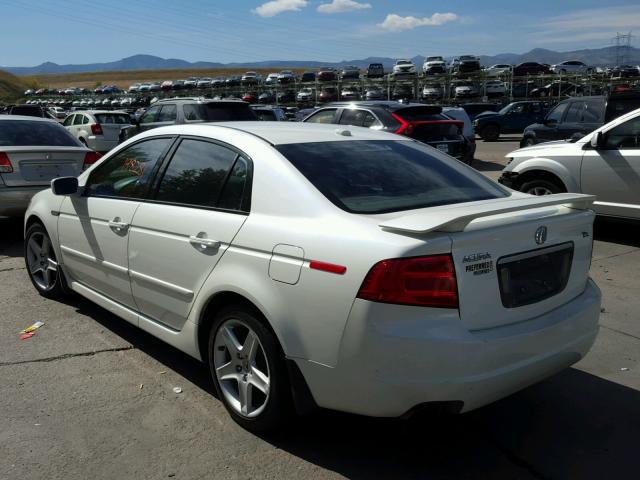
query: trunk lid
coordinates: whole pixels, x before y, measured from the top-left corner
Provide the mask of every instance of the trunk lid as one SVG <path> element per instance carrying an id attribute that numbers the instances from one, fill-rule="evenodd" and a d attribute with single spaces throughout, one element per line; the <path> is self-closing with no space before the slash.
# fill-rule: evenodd
<path id="1" fill-rule="evenodd" d="M 8 187 L 29 186 L 48 186 L 51 180 L 58 177 L 71 176 L 76 176 L 82 173 L 85 155 L 88 150 L 84 147 L 29 147 L 17 147 L 3 148 L 3 152 L 8 156 L 13 168 L 13 172 L 0 174 L 1 178 Z"/>
<path id="2" fill-rule="evenodd" d="M 593 201 L 593 196 L 567 194 L 539 197 L 493 200 L 460 206 L 438 207 L 432 216 L 427 212 L 398 218 L 381 225 L 385 229 L 408 232 L 447 231 L 452 241 L 452 254 L 457 278 L 460 317 L 465 327 L 472 331 L 502 326 L 535 318 L 566 303 L 583 292 L 587 282 L 592 250 L 594 212 L 588 209 Z M 423 219 L 422 227 L 418 227 L 421 215 Z"/>

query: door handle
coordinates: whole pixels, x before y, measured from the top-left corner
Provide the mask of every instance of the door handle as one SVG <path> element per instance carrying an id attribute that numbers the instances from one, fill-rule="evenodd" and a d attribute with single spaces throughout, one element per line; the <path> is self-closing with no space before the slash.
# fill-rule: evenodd
<path id="1" fill-rule="evenodd" d="M 129 226 L 129 224 L 124 222 L 120 222 L 120 221 L 119 217 L 117 217 L 112 220 L 108 222 L 109 227 L 114 230 L 118 232 L 122 232 L 127 230 Z"/>
<path id="2" fill-rule="evenodd" d="M 222 242 L 215 240 L 211 239 L 201 236 L 195 236 L 193 235 L 189 237 L 190 243 L 199 245 L 202 249 L 211 248 L 218 248 Z M 204 235 L 204 232 L 202 232 L 197 235 Z"/>

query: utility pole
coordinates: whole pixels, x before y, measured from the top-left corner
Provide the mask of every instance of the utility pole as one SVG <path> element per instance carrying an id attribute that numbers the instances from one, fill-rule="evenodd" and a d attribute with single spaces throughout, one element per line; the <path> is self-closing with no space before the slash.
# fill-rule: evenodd
<path id="1" fill-rule="evenodd" d="M 613 39 L 614 44 L 615 62 L 615 66 L 620 66 L 630 62 L 631 42 L 633 35 L 629 32 L 625 34 L 618 33 Z"/>

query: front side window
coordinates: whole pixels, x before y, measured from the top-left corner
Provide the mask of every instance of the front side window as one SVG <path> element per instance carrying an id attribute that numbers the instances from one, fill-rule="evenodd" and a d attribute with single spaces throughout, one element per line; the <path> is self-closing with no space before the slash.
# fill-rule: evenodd
<path id="1" fill-rule="evenodd" d="M 332 124 L 334 121 L 336 109 L 324 109 L 314 114 L 304 121 L 306 122 L 311 123 Z"/>
<path id="2" fill-rule="evenodd" d="M 73 126 L 74 125 L 79 125 L 83 124 L 84 115 L 80 114 L 75 115 Z"/>
<path id="3" fill-rule="evenodd" d="M 583 102 L 572 102 L 569 107 L 566 114 L 565 119 L 565 123 L 580 123 L 582 120 Z"/>
<path id="4" fill-rule="evenodd" d="M 209 207 L 215 207 L 228 175 L 238 156 L 235 151 L 217 144 L 199 140 L 185 139 L 180 143 L 169 164 L 159 185 L 155 200 L 190 205 Z"/>
<path id="5" fill-rule="evenodd" d="M 606 135 L 606 143 L 609 148 L 618 149 L 636 149 L 640 148 L 640 117 L 636 117 L 608 131 Z"/>
<path id="6" fill-rule="evenodd" d="M 130 198 L 142 198 L 146 195 L 156 164 L 173 140 L 169 138 L 155 138 L 134 144 L 98 166 L 88 179 L 85 190 L 88 196 L 100 196 Z"/>
<path id="7" fill-rule="evenodd" d="M 175 104 L 168 104 L 162 106 L 158 115 L 157 122 L 174 122 L 177 117 L 177 108 Z"/>
<path id="8" fill-rule="evenodd" d="M 560 103 L 550 112 L 549 113 L 546 118 L 548 120 L 555 121 L 559 123 L 562 119 L 562 117 L 568 105 L 568 103 Z"/>
<path id="9" fill-rule="evenodd" d="M 433 155 L 431 148 L 417 142 L 405 141 L 334 141 L 278 145 L 277 150 L 295 166 L 324 196 L 338 207 L 351 213 L 376 214 L 505 197 L 509 195 L 506 190 L 477 173 L 463 166 L 443 160 Z"/>
<path id="10" fill-rule="evenodd" d="M 75 116 L 76 115 L 70 115 L 65 118 L 63 125 L 66 127 L 66 126 L 70 126 L 73 124 L 73 120 Z"/>
<path id="11" fill-rule="evenodd" d="M 141 124 L 148 123 L 152 123 L 156 121 L 156 118 L 159 112 L 160 108 L 159 106 L 155 106 L 150 108 L 143 114 L 144 115 L 140 118 L 140 122 Z"/>

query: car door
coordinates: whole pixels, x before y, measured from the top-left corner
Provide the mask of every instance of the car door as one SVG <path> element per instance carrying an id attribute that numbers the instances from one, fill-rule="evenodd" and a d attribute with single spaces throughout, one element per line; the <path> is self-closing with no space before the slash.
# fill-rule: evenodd
<path id="1" fill-rule="evenodd" d="M 581 172 L 581 189 L 583 193 L 593 194 L 597 196 L 594 207 L 599 214 L 618 216 L 640 219 L 640 115 L 604 132 L 605 144 L 603 148 L 585 150 L 583 157 Z"/>
<path id="2" fill-rule="evenodd" d="M 247 217 L 251 176 L 251 162 L 244 154 L 229 146 L 198 138 L 187 137 L 182 139 L 170 158 L 154 192 L 152 201 L 143 203 L 138 207 L 130 230 L 129 247 L 129 262 L 132 290 L 137 305 L 142 315 L 175 330 L 181 330 L 187 318 L 197 293 L 219 260 L 229 247 Z"/>
<path id="3" fill-rule="evenodd" d="M 129 229 L 134 213 L 147 193 L 150 182 L 154 175 L 160 159 L 174 140 L 170 137 L 160 137 L 137 142 L 97 166 L 87 178 L 82 194 L 65 197 L 60 208 L 58 224 L 58 232 L 64 267 L 70 278 L 126 306 L 135 308 L 130 284 L 127 251 L 129 239 Z"/>

